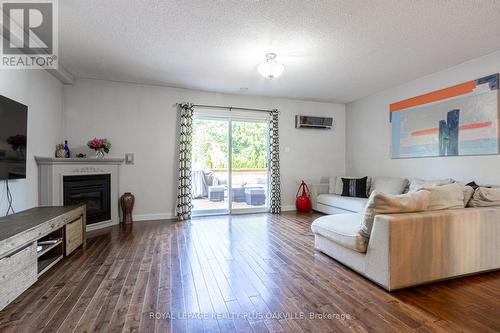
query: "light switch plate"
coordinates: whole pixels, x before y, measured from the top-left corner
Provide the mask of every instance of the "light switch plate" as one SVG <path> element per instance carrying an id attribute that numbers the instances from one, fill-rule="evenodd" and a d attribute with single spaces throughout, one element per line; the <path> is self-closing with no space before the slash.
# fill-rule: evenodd
<path id="1" fill-rule="evenodd" d="M 125 156 L 125 164 L 129 165 L 133 165 L 134 163 L 134 154 L 132 153 L 126 153 Z"/>

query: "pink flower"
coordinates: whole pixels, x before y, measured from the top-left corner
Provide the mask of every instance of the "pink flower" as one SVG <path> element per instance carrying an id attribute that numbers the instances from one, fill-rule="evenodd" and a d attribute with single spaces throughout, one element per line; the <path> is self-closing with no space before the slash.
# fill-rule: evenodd
<path id="1" fill-rule="evenodd" d="M 92 141 L 92 146 L 96 148 L 98 148 L 102 146 L 103 142 L 103 140 L 102 139 L 94 138 Z"/>
<path id="2" fill-rule="evenodd" d="M 90 140 L 87 142 L 87 146 L 92 149 L 105 151 L 103 152 L 108 153 L 111 147 L 111 143 L 106 139 L 105 138 L 99 139 L 94 137 L 94 138 Z"/>

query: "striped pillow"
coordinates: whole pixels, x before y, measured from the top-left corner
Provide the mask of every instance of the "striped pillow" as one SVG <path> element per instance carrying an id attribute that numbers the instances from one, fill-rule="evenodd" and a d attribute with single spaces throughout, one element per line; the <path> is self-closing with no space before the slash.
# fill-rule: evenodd
<path id="1" fill-rule="evenodd" d="M 368 177 L 361 178 L 342 178 L 342 182 L 343 186 L 342 191 L 342 196 L 352 197 L 367 198 L 367 183 Z"/>

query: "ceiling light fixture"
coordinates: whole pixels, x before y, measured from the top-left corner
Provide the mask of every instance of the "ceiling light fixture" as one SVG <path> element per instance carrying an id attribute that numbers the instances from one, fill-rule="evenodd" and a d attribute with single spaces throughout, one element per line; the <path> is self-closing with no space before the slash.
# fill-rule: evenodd
<path id="1" fill-rule="evenodd" d="M 260 74 L 265 77 L 269 79 L 272 79 L 279 76 L 283 73 L 284 69 L 284 65 L 281 64 L 276 61 L 277 54 L 273 53 L 269 53 L 267 54 L 266 55 L 266 62 L 260 64 L 257 68 Z"/>

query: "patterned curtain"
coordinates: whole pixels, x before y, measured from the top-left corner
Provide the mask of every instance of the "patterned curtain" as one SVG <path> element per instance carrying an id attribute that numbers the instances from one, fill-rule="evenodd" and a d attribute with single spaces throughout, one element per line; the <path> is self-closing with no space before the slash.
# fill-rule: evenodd
<path id="1" fill-rule="evenodd" d="M 193 105 L 188 103 L 179 105 L 180 113 L 180 128 L 179 151 L 179 169 L 178 192 L 177 198 L 176 213 L 179 220 L 186 220 L 191 218 L 192 203 L 191 202 L 191 190 L 192 186 L 191 173 L 192 145 L 192 139 L 193 109 L 194 111 Z"/>
<path id="2" fill-rule="evenodd" d="M 279 133 L 278 118 L 279 114 L 278 110 L 274 110 L 270 113 L 269 130 L 269 152 L 270 188 L 270 212 L 274 214 L 281 214 L 281 199 L 280 176 L 279 151 Z"/>

